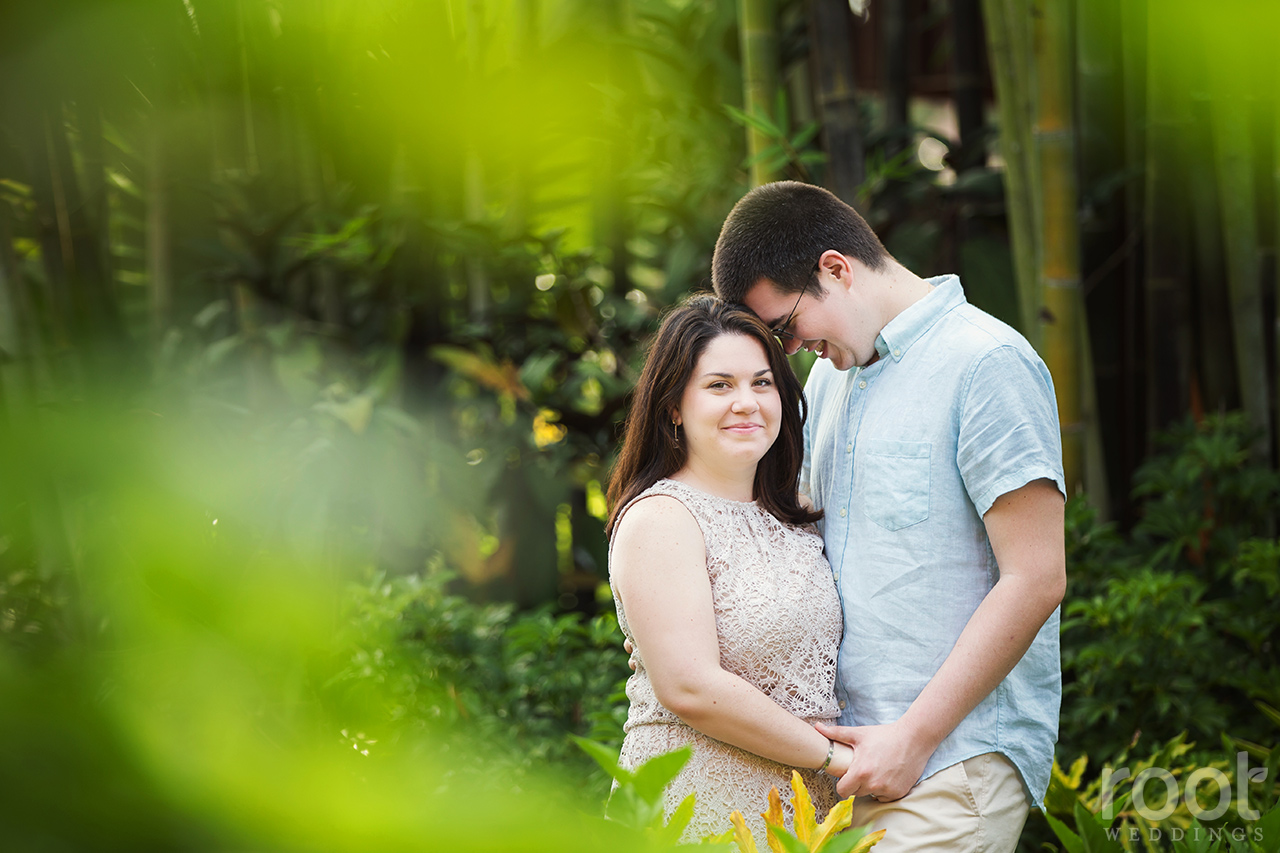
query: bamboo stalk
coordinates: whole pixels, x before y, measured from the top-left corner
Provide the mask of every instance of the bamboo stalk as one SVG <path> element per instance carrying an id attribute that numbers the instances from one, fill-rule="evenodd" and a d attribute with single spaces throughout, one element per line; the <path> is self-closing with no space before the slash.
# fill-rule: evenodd
<path id="1" fill-rule="evenodd" d="M 21 370 L 26 357 L 25 327 L 29 321 L 25 315 L 21 280 L 13 253 L 7 204 L 0 202 L 0 427 L 4 424 L 9 408 L 24 398 Z"/>
<path id="2" fill-rule="evenodd" d="M 243 117 L 243 126 L 245 146 L 245 165 L 250 175 L 259 174 L 259 165 L 249 64 L 249 51 L 246 37 L 244 0 L 238 0 L 235 7 L 237 34 L 237 46 L 242 89 L 241 94 Z"/>
<path id="3" fill-rule="evenodd" d="M 850 37 L 852 14 L 847 0 L 814 0 L 811 4 L 810 31 L 814 62 L 818 104 L 821 118 L 824 147 L 828 157 L 827 188 L 848 204 L 853 205 L 865 177 L 865 164 Z"/>
<path id="4" fill-rule="evenodd" d="M 1033 345 L 1037 345 L 1039 303 L 1037 283 L 1038 257 L 1038 215 L 1034 192 L 1034 167 L 1031 159 L 1030 128 L 1032 120 L 1031 91 L 1029 83 L 1030 31 L 1025 0 L 983 0 L 984 17 L 987 25 L 988 49 L 997 98 L 1001 155 L 1005 165 L 1003 172 L 1006 203 L 1006 217 L 1010 234 L 1016 284 L 1019 304 L 1020 330 Z"/>
<path id="5" fill-rule="evenodd" d="M 1275 301 L 1275 313 L 1270 319 L 1273 331 L 1272 339 L 1275 343 L 1275 348 L 1272 354 L 1272 368 L 1277 386 L 1273 389 L 1276 408 L 1272 414 L 1274 420 L 1277 444 L 1277 454 L 1280 454 L 1280 294 Z M 1274 116 L 1273 139 L 1276 146 L 1276 161 L 1274 165 L 1274 202 L 1280 208 L 1280 98 L 1271 101 Z M 1275 259 L 1277 280 L 1280 281 L 1280 216 L 1276 216 L 1276 248 Z"/>
<path id="6" fill-rule="evenodd" d="M 1121 439 L 1118 451 L 1113 447 L 1111 462 L 1120 469 L 1126 491 L 1130 476 L 1145 455 L 1146 442 L 1145 417 L 1145 330 L 1139 302 L 1145 276 L 1145 254 L 1142 250 L 1145 237 L 1143 206 L 1145 197 L 1146 103 L 1146 66 L 1147 0 L 1128 0 L 1119 6 L 1124 128 L 1123 138 L 1124 170 L 1128 177 L 1124 185 L 1124 232 L 1135 248 L 1126 254 L 1123 263 L 1124 277 L 1120 308 L 1123 325 L 1119 337 L 1120 361 L 1120 401 Z"/>
<path id="7" fill-rule="evenodd" d="M 1189 101 L 1186 82 L 1182 74 L 1185 52 L 1176 37 L 1169 10 L 1154 4 L 1148 5 L 1146 179 L 1145 222 L 1146 239 L 1145 316 L 1147 383 L 1147 430 L 1162 429 L 1185 414 L 1189 406 L 1191 377 L 1189 358 L 1191 338 L 1189 315 L 1188 256 L 1189 236 L 1183 191 L 1186 169 L 1183 145 L 1190 128 Z"/>
<path id="8" fill-rule="evenodd" d="M 518 146 L 514 153 L 510 199 L 504 229 L 507 235 L 514 237 L 524 234 L 528 226 L 532 185 L 531 146 Z M 514 44 L 512 59 L 517 74 L 522 78 L 536 73 L 538 26 L 538 0 L 515 0 L 513 9 L 514 21 Z"/>
<path id="9" fill-rule="evenodd" d="M 1086 321 L 1081 330 L 1082 375 L 1094 377 L 1086 386 L 1083 401 L 1087 429 L 1085 481 L 1090 500 L 1103 517 L 1109 517 L 1111 499 L 1124 500 L 1129 488 L 1128 478 L 1117 469 L 1114 477 L 1108 477 L 1108 447 L 1116 442 L 1117 432 L 1114 402 L 1119 400 L 1119 325 L 1123 316 L 1119 308 L 1122 276 L 1116 259 L 1123 257 L 1128 245 L 1122 225 L 1120 199 L 1114 194 L 1107 199 L 1095 198 L 1080 206 L 1081 276 L 1088 285 L 1081 283 Z M 1076 26 L 1078 153 L 1081 187 L 1095 187 L 1123 169 L 1123 149 L 1114 143 L 1123 136 L 1121 60 L 1120 49 L 1120 8 L 1111 0 L 1078 0 Z M 1109 401 L 1107 437 L 1103 437 L 1102 400 Z"/>
<path id="10" fill-rule="evenodd" d="M 1054 378 L 1062 437 L 1063 463 L 1068 495 L 1084 488 L 1086 430 L 1084 397 L 1091 391 L 1092 377 L 1083 376 L 1086 361 L 1080 347 L 1087 338 L 1080 282 L 1072 84 L 1074 69 L 1071 57 L 1071 6 L 1061 0 L 1038 0 L 1033 10 L 1033 37 L 1035 46 L 1037 87 L 1034 135 L 1039 173 L 1043 219 L 1041 235 L 1040 280 L 1044 310 L 1041 317 L 1045 360 Z"/>
<path id="11" fill-rule="evenodd" d="M 983 105 L 983 80 L 981 70 L 981 27 L 978 0 L 952 0 L 953 96 L 958 123 L 960 150 L 955 167 L 958 172 L 985 165 L 987 157 L 986 147 L 982 132 L 985 125 Z"/>
<path id="12" fill-rule="evenodd" d="M 463 170 L 464 214 L 468 222 L 478 223 L 483 220 L 485 204 L 484 168 L 476 145 L 473 139 L 465 148 Z M 478 255 L 470 255 L 465 264 L 468 287 L 469 310 L 473 322 L 484 323 L 488 315 L 489 278 L 484 258 Z M 467 55 L 472 79 L 477 81 L 482 72 L 481 56 L 483 48 L 482 32 L 484 16 L 482 0 L 466 0 L 466 29 Z"/>
<path id="13" fill-rule="evenodd" d="M 1234 342 L 1231 335 L 1232 320 L 1227 289 L 1222 286 L 1222 271 L 1226 265 L 1223 243 L 1224 235 L 1218 184 L 1211 169 L 1193 169 L 1188 175 L 1189 202 L 1192 216 L 1197 294 L 1195 315 L 1198 347 L 1195 357 L 1205 412 L 1226 409 L 1237 396 L 1234 360 Z M 1192 138 L 1194 162 L 1215 163 L 1212 130 L 1213 112 L 1211 102 L 1203 88 L 1198 87 L 1193 94 L 1192 118 L 1195 131 Z M 1198 64 L 1196 76 L 1209 73 L 1208 68 Z"/>
<path id="14" fill-rule="evenodd" d="M 625 295 L 631 288 L 629 269 L 630 252 L 627 246 L 625 194 L 623 180 L 623 120 L 613 99 L 607 99 L 600 120 L 602 135 L 601 149 L 594 166 L 598 173 L 594 182 L 593 203 L 598 244 L 609 249 L 610 276 L 614 293 L 620 296 Z M 606 29 L 603 38 L 616 43 L 624 28 L 625 15 L 624 0 L 596 0 L 601 3 L 603 22 Z M 604 70 L 608 87 L 621 85 L 620 51 L 611 51 L 610 61 Z"/>
<path id="15" fill-rule="evenodd" d="M 881 38 L 883 45 L 883 89 L 885 101 L 885 128 L 894 134 L 887 143 L 886 157 L 896 154 L 905 148 L 905 139 L 901 134 L 909 124 L 909 62 L 906 0 L 890 0 L 880 7 L 881 19 Z"/>
<path id="16" fill-rule="evenodd" d="M 152 343 L 158 346 L 171 323 L 173 299 L 172 251 L 170 229 L 170 216 L 166 167 L 167 152 L 159 125 L 164 120 L 158 115 L 154 115 L 147 161 L 148 169 L 146 188 L 146 257 Z"/>
<path id="17" fill-rule="evenodd" d="M 744 97 L 744 111 L 749 115 L 768 116 L 772 114 L 771 104 L 778 87 L 778 65 L 775 26 L 775 6 L 773 0 L 739 0 L 739 32 L 743 71 Z M 772 143 L 767 134 L 758 129 L 747 126 L 748 154 L 751 161 L 750 178 L 753 187 L 775 180 L 779 177 L 761 155 Z"/>
<path id="18" fill-rule="evenodd" d="M 1214 168 L 1221 194 L 1221 221 L 1237 374 L 1242 407 L 1250 422 L 1263 435 L 1250 449 L 1256 461 L 1270 463 L 1270 408 L 1259 247 L 1252 167 L 1252 146 L 1248 105 L 1238 84 L 1245 67 L 1226 51 L 1227 45 L 1220 45 L 1210 58 L 1210 75 L 1214 82 L 1213 122 Z"/>

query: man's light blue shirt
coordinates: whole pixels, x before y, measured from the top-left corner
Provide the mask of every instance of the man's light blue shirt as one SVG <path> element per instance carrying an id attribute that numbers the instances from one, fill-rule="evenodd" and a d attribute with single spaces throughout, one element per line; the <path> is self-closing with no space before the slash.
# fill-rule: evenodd
<path id="1" fill-rule="evenodd" d="M 1030 345 L 1012 328 L 967 303 L 956 275 L 929 279 L 934 289 L 887 324 L 875 342 L 880 359 L 866 368 L 840 372 L 824 359 L 815 364 L 804 390 L 809 406 L 801 487 L 825 513 L 822 530 L 844 610 L 844 634 L 839 654 L 837 688 L 843 726 L 887 724 L 900 718 L 945 660 L 971 616 L 1000 575 L 981 517 L 999 496 L 1044 477 L 1065 493 L 1057 411 L 1050 373 Z M 927 764 L 922 779 L 956 763 L 987 752 L 1003 752 L 1019 770 L 1033 804 L 1040 805 L 1050 777 L 1060 704 L 1059 614 L 1055 611 L 1011 673 L 945 738 Z"/>

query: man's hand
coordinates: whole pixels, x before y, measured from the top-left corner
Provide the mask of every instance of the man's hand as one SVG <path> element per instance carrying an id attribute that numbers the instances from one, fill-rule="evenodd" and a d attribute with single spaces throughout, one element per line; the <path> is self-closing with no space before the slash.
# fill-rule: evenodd
<path id="1" fill-rule="evenodd" d="M 1065 588 L 1065 556 L 1063 540 L 1063 499 L 1055 484 L 1047 480 L 1037 480 L 998 498 L 983 518 L 1001 577 L 969 620 L 947 659 L 900 719 L 893 724 L 859 727 L 817 726 L 824 735 L 853 745 L 855 758 L 836 788 L 841 796 L 872 795 L 881 800 L 901 799 L 916 783 L 933 751 L 972 709 L 995 688 L 1023 656 L 1039 629 L 1058 607 Z"/>
<path id="2" fill-rule="evenodd" d="M 904 797 L 918 781 L 936 744 L 921 743 L 898 723 L 877 726 L 847 727 L 818 723 L 817 728 L 822 734 L 853 747 L 853 759 L 844 775 L 837 783 L 837 792 L 841 798 L 852 796 L 871 796 L 880 801 L 892 801 Z"/>

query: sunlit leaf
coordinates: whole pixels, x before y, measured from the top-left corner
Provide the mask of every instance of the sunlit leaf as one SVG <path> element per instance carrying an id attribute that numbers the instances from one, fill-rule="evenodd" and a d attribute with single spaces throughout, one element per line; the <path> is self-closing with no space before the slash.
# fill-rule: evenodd
<path id="1" fill-rule="evenodd" d="M 796 835 L 805 845 L 809 846 L 817 830 L 815 808 L 807 787 L 798 771 L 792 769 L 791 784 L 793 795 L 794 830 Z"/>
<path id="2" fill-rule="evenodd" d="M 751 831 L 747 826 L 744 818 L 740 811 L 736 810 L 730 814 L 730 820 L 733 826 L 733 838 L 738 847 L 740 853 L 758 853 L 758 849 Z"/>

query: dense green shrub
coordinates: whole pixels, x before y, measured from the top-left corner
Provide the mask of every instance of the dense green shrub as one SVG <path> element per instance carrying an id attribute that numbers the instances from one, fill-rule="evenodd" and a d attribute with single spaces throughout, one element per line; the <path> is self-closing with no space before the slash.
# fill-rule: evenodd
<path id="1" fill-rule="evenodd" d="M 470 773 L 503 773 L 517 786 L 533 772 L 557 767 L 601 799 L 608 790 L 607 779 L 569 739 L 570 735 L 586 737 L 616 749 L 620 746 L 627 705 L 622 685 L 629 673 L 616 620 L 611 612 L 589 619 L 577 613 L 555 615 L 548 607 L 517 613 L 510 604 L 478 604 L 446 592 L 448 577 L 437 561 L 425 575 L 389 578 L 379 575 L 352 590 L 350 628 L 341 648 L 350 658 L 330 683 L 336 701 L 362 718 L 352 718 L 352 726 L 393 739 L 426 728 L 443 740 L 489 744 L 484 768 L 461 766 L 451 770 L 464 780 Z"/>
<path id="2" fill-rule="evenodd" d="M 1079 498 L 1068 505 L 1068 586 L 1062 633 L 1064 692 L 1059 755 L 1069 761 L 1079 754 L 1111 755 L 1139 738 L 1162 742 L 1185 730 L 1201 742 L 1216 744 L 1222 733 L 1254 739 L 1264 736 L 1266 724 L 1255 708 L 1254 699 L 1276 705 L 1280 676 L 1276 655 L 1280 627 L 1273 606 L 1280 585 L 1280 543 L 1273 536 L 1275 498 L 1280 492 L 1280 475 L 1265 467 L 1247 464 L 1252 433 L 1241 415 L 1226 415 L 1180 426 L 1160 438 L 1160 450 L 1138 472 L 1133 493 L 1141 515 L 1129 538 L 1121 537 L 1113 526 L 1101 524 Z"/>

